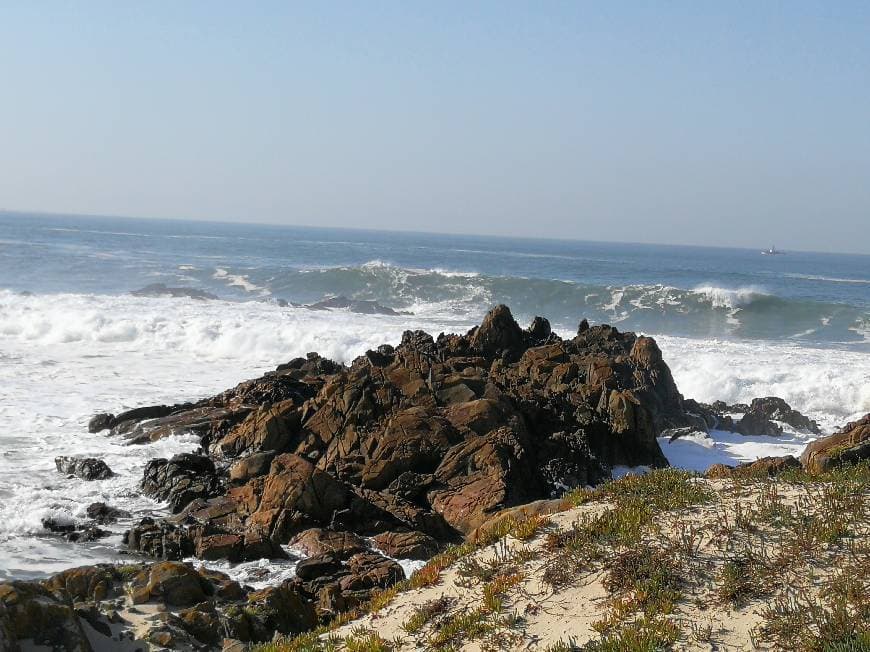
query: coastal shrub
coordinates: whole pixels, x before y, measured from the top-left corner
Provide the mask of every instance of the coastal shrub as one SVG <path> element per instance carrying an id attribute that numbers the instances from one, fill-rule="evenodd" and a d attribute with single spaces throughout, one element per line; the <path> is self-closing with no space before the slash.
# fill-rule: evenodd
<path id="1" fill-rule="evenodd" d="M 410 617 L 403 623 L 402 627 L 408 634 L 415 634 L 437 617 L 447 612 L 455 603 L 455 599 L 446 596 L 442 596 L 436 599 L 427 601 L 413 611 Z"/>

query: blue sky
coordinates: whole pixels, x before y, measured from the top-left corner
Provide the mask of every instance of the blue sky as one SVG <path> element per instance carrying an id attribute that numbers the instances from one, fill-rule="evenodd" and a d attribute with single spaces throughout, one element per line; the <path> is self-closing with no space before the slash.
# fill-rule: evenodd
<path id="1" fill-rule="evenodd" d="M 447 2 L 431 3 L 5 2 L 0 10 L 0 208 L 68 212 L 649 242 L 686 243 L 870 252 L 870 2 Z"/>

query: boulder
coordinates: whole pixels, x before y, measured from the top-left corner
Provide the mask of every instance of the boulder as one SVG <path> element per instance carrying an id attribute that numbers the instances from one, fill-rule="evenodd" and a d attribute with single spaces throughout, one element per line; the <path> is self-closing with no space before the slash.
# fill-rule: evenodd
<path id="1" fill-rule="evenodd" d="M 154 564 L 142 570 L 132 578 L 129 587 L 130 597 L 134 604 L 156 601 L 173 606 L 191 606 L 206 600 L 207 596 L 213 593 L 213 588 L 208 581 L 187 564 L 168 561 Z"/>
<path id="2" fill-rule="evenodd" d="M 870 458 L 870 412 L 857 421 L 849 423 L 832 435 L 815 440 L 808 445 L 801 456 L 801 463 L 807 472 L 813 474 L 820 474 L 842 465 L 856 463 Z"/>
<path id="3" fill-rule="evenodd" d="M 746 436 L 777 436 L 781 435 L 783 431 L 782 427 L 771 421 L 760 413 L 756 412 L 747 412 L 735 426 L 736 432 Z"/>
<path id="4" fill-rule="evenodd" d="M 285 583 L 255 592 L 249 595 L 245 610 L 250 620 L 252 640 L 261 641 L 270 641 L 275 633 L 292 634 L 304 632 L 314 628 L 317 624 L 317 617 L 314 607 L 295 590 L 291 584 Z"/>
<path id="5" fill-rule="evenodd" d="M 501 352 L 515 350 L 523 346 L 524 335 L 522 330 L 514 319 L 509 308 L 504 305 L 498 305 L 489 311 L 480 326 L 472 332 L 470 339 L 471 346 L 478 350 L 486 356 L 493 356 L 501 354 Z"/>
<path id="6" fill-rule="evenodd" d="M 75 476 L 87 481 L 103 480 L 111 477 L 115 475 L 104 461 L 96 458 L 81 458 L 69 456 L 60 456 L 55 458 L 55 464 L 58 471 L 62 473 Z"/>

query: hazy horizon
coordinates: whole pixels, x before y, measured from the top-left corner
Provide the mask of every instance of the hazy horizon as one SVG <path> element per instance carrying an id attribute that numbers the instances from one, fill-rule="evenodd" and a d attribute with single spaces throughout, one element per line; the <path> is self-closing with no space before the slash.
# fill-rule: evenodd
<path id="1" fill-rule="evenodd" d="M 234 222 L 636 243 L 734 247 L 870 254 L 870 137 L 870 5 L 803 1 L 756 6 L 551 3 L 543 7 L 519 2 L 412 6 L 389 2 L 369 6 L 200 3 L 144 6 L 9 2 L 0 7 L 0 67 L 10 99 L 0 104 L 0 210 L 22 212 Z"/>

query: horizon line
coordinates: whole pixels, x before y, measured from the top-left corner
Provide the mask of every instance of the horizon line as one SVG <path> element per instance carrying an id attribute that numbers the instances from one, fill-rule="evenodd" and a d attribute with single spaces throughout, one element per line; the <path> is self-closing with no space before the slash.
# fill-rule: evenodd
<path id="1" fill-rule="evenodd" d="M 427 231 L 414 229 L 329 226 L 293 223 L 250 221 L 193 217 L 167 217 L 132 215 L 112 215 L 100 213 L 76 212 L 58 212 L 53 210 L 19 209 L 0 208 L 0 216 L 10 214 L 51 217 L 77 217 L 107 219 L 206 223 L 230 225 L 240 225 L 332 230 L 341 231 L 359 231 L 373 233 L 401 233 L 434 236 L 451 236 L 523 240 L 533 240 L 549 242 L 562 242 L 567 241 L 580 243 L 675 247 L 747 251 L 762 251 L 749 246 L 737 246 L 656 242 L 640 242 L 636 241 L 583 239 L 575 237 L 554 237 L 523 235 L 512 235 L 447 231 Z M 789 248 L 777 251 L 784 254 L 792 253 L 804 253 L 830 255 L 841 255 L 870 257 L 870 252 L 866 253 L 851 251 L 824 251 Z"/>

